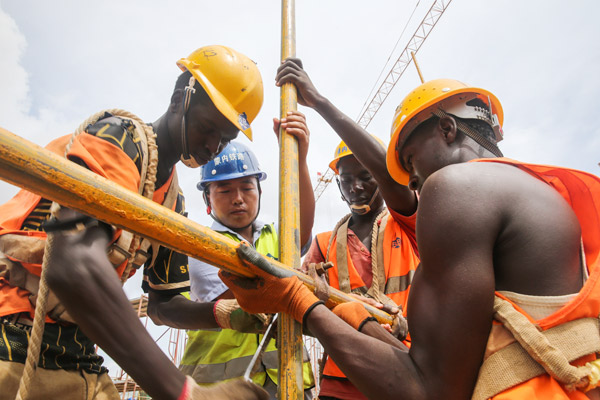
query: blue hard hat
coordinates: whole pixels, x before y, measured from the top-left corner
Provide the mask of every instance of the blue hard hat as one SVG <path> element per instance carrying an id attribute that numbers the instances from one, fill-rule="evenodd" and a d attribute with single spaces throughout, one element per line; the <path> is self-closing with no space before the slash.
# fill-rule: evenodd
<path id="1" fill-rule="evenodd" d="M 204 191 L 208 185 L 212 182 L 228 180 L 248 176 L 256 175 L 259 181 L 266 179 L 267 174 L 261 171 L 255 154 L 245 145 L 239 142 L 231 142 L 212 160 L 200 168 L 200 182 L 196 185 L 199 190 Z"/>

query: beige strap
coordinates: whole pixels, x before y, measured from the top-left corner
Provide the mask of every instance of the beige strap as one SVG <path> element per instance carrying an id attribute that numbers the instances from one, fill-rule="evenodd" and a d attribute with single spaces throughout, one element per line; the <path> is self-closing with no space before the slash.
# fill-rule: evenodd
<path id="1" fill-rule="evenodd" d="M 349 214 L 347 214 L 338 221 L 335 226 L 331 233 L 328 244 L 327 249 L 325 256 L 325 261 L 330 261 L 330 253 L 333 242 L 336 237 L 339 227 L 349 219 L 352 215 L 350 212 Z"/>
<path id="2" fill-rule="evenodd" d="M 581 242 L 580 249 L 580 260 L 582 269 L 583 283 L 584 284 L 586 283 L 589 278 L 589 271 L 588 271 L 586 259 L 584 246 L 583 242 L 583 238 L 581 238 L 580 241 Z"/>
<path id="3" fill-rule="evenodd" d="M 350 219 L 348 219 L 339 227 L 338 231 L 331 234 L 337 236 L 336 247 L 336 258 L 338 273 L 338 278 L 340 290 L 345 293 L 351 293 L 351 288 L 349 276 L 347 249 L 348 226 Z"/>
<path id="4" fill-rule="evenodd" d="M 507 389 L 540 375 L 547 373 L 569 388 L 576 389 L 585 387 L 589 384 L 588 377 L 591 372 L 590 366 L 576 367 L 569 363 L 586 355 L 600 352 L 600 322 L 598 318 L 584 318 L 568 322 L 542 332 L 521 313 L 516 310 L 508 301 L 496 297 L 494 306 L 495 316 L 513 335 L 517 341 L 495 352 L 483 362 L 472 399 L 477 400 L 487 399 Z"/>
<path id="5" fill-rule="evenodd" d="M 366 295 L 381 303 L 396 307 L 398 306 L 392 299 L 385 295 L 386 280 L 383 250 L 384 235 L 388 220 L 388 210 L 384 209 L 376 218 L 373 227 L 371 244 L 372 272 L 373 278 L 371 288 L 368 290 Z"/>
<path id="6" fill-rule="evenodd" d="M 54 234 L 48 234 L 46 241 L 41 273 L 34 314 L 33 325 L 30 338 L 27 349 L 27 355 L 16 398 L 18 400 L 27 400 L 29 396 L 29 392 L 35 373 L 38 362 L 45 325 L 45 318 L 47 310 L 47 303 L 49 292 L 46 279 L 48 267 L 47 266 L 51 261 L 52 256 L 51 251 L 54 238 Z M 52 203 L 50 211 L 52 216 L 56 215 L 61 207 L 56 203 Z"/>
<path id="7" fill-rule="evenodd" d="M 351 214 L 347 215 L 340 220 L 332 232 L 325 260 L 329 260 L 329 252 L 335 237 L 336 239 L 336 258 L 340 290 L 346 293 L 356 292 L 372 298 L 381 303 L 396 307 L 398 306 L 394 301 L 384 294 L 386 283 L 383 249 L 384 235 L 388 220 L 387 217 L 389 213 L 385 208 L 375 219 L 372 230 L 371 243 L 371 263 L 373 279 L 371 287 L 365 291 L 351 289 L 348 265 L 347 245 L 348 227 L 350 220 Z"/>

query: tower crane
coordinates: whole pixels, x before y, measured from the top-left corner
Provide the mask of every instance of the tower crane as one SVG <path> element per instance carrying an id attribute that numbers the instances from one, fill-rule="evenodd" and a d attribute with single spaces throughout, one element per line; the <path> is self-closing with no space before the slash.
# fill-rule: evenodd
<path id="1" fill-rule="evenodd" d="M 418 51 L 451 2 L 453 0 L 435 0 L 433 4 L 419 25 L 406 46 L 396 61 L 380 86 L 369 102 L 363 107 L 356 121 L 363 129 L 366 129 L 404 72 L 414 56 Z M 334 176 L 334 172 L 328 168 L 325 174 L 319 177 L 318 182 L 314 190 L 315 201 L 318 201 L 327 186 L 332 180 Z"/>

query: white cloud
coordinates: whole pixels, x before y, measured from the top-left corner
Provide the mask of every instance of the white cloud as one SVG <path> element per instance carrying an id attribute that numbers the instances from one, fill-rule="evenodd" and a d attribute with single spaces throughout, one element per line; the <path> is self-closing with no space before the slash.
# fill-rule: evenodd
<path id="1" fill-rule="evenodd" d="M 0 54 L 3 54 L 0 58 L 0 86 L 2 89 L 2 96 L 0 96 L 0 109 L 2 115 L 8 118 L 24 114 L 28 107 L 27 101 L 28 85 L 28 75 L 25 69 L 20 63 L 23 55 L 27 46 L 26 39 L 19 30 L 17 25 L 14 19 L 0 9 Z"/>

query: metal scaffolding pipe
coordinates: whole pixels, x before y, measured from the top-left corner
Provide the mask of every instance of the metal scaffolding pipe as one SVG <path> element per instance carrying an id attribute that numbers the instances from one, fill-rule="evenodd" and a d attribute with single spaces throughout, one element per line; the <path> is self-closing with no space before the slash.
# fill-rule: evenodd
<path id="1" fill-rule="evenodd" d="M 280 260 L 286 265 L 291 265 L 295 270 L 300 268 L 300 217 L 298 147 L 297 139 L 281 129 L 279 137 L 280 146 L 279 179 L 279 238 Z M 302 326 L 289 315 L 281 313 L 278 324 L 278 342 L 279 366 L 278 399 L 284 399 L 303 400 L 303 374 L 302 361 L 303 357 Z M 295 56 L 295 0 L 282 0 L 281 47 L 281 60 Z M 297 109 L 297 95 L 295 85 L 288 83 L 281 86 L 280 97 L 280 119 L 286 118 L 288 112 Z"/>

